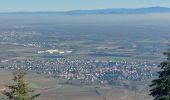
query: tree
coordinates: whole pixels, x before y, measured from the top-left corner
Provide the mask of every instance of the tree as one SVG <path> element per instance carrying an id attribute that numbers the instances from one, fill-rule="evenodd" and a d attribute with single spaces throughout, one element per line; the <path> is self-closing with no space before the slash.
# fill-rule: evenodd
<path id="1" fill-rule="evenodd" d="M 7 95 L 8 100 L 35 100 L 38 96 L 39 98 L 40 94 L 36 94 L 31 96 L 32 93 L 33 95 L 34 90 L 31 90 L 30 88 L 24 79 L 25 73 L 21 72 L 13 74 L 14 78 L 13 79 L 13 83 L 14 81 L 13 85 L 9 85 L 5 86 L 8 88 L 6 90 L 1 93 L 4 94 L 6 97 Z"/>
<path id="2" fill-rule="evenodd" d="M 165 53 L 164 51 L 164 55 L 168 58 L 166 60 L 162 62 L 159 66 L 161 69 L 162 70 L 158 72 L 158 79 L 153 80 L 151 85 L 150 86 L 151 88 L 150 93 L 151 91 L 150 95 L 154 97 L 154 100 L 170 100 L 170 49 L 168 49 Z"/>

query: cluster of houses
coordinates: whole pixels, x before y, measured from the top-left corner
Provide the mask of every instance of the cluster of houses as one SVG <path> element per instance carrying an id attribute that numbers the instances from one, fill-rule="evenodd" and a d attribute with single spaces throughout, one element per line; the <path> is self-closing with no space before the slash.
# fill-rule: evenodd
<path id="1" fill-rule="evenodd" d="M 58 59 L 31 59 L 17 60 L 13 60 L 1 63 L 0 67 L 6 69 L 10 69 L 17 70 L 22 69 L 30 71 L 34 71 L 40 74 L 46 74 L 55 77 L 71 80 L 79 80 L 82 82 L 112 82 L 115 80 L 123 80 L 138 81 L 148 79 L 152 77 L 155 73 L 153 70 L 157 68 L 156 65 L 157 64 L 153 64 L 146 62 L 136 62 L 116 61 L 101 61 L 97 60 L 79 59 L 57 58 Z"/>

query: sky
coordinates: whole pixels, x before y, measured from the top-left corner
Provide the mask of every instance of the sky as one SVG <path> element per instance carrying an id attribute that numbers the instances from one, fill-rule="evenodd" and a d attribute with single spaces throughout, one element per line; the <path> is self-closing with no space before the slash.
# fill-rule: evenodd
<path id="1" fill-rule="evenodd" d="M 77 10 L 81 10 L 98 9 L 117 8 L 135 8 L 148 7 L 159 6 L 166 7 L 170 7 L 170 0 L 0 0 L 0 12 L 12 12 L 29 11 L 62 11 Z"/>

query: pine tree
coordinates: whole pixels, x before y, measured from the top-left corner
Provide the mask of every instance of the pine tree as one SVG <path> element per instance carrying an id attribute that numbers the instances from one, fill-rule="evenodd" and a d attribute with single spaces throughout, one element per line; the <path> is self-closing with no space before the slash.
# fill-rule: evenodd
<path id="1" fill-rule="evenodd" d="M 29 95 L 33 94 L 31 93 L 35 91 L 31 90 L 27 83 L 26 83 L 24 79 L 25 73 L 19 72 L 20 73 L 15 73 L 14 76 L 13 82 L 14 81 L 13 85 L 10 85 L 6 86 L 7 88 L 6 90 L 2 92 L 6 97 L 7 95 L 8 100 L 34 100 L 38 97 L 39 97 L 40 94 L 36 94 L 32 96 Z"/>
<path id="2" fill-rule="evenodd" d="M 170 100 L 170 49 L 168 50 L 166 51 L 168 52 L 164 52 L 164 54 L 167 58 L 166 60 L 162 62 L 159 66 L 161 69 L 162 70 L 158 72 L 158 79 L 153 80 L 151 85 L 150 86 L 151 88 L 150 93 L 151 91 L 150 95 L 154 97 L 154 100 Z"/>

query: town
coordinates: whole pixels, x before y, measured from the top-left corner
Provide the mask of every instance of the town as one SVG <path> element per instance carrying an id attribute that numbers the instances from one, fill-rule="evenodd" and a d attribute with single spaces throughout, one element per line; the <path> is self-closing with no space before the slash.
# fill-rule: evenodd
<path id="1" fill-rule="evenodd" d="M 157 70 L 157 66 L 156 64 L 152 64 L 148 62 L 136 62 L 116 61 L 118 62 L 112 61 L 102 61 L 98 60 L 78 59 L 73 59 L 61 58 L 58 58 L 54 59 L 40 59 L 42 60 L 35 59 L 15 60 L 8 61 L 1 63 L 0 69 L 1 68 L 5 69 L 20 70 L 33 71 L 39 74 L 45 74 L 54 77 L 70 80 L 77 80 L 81 82 L 82 83 L 103 83 L 114 84 L 115 81 L 120 80 L 139 81 L 151 78 L 151 77 L 155 76 L 155 70 Z"/>

